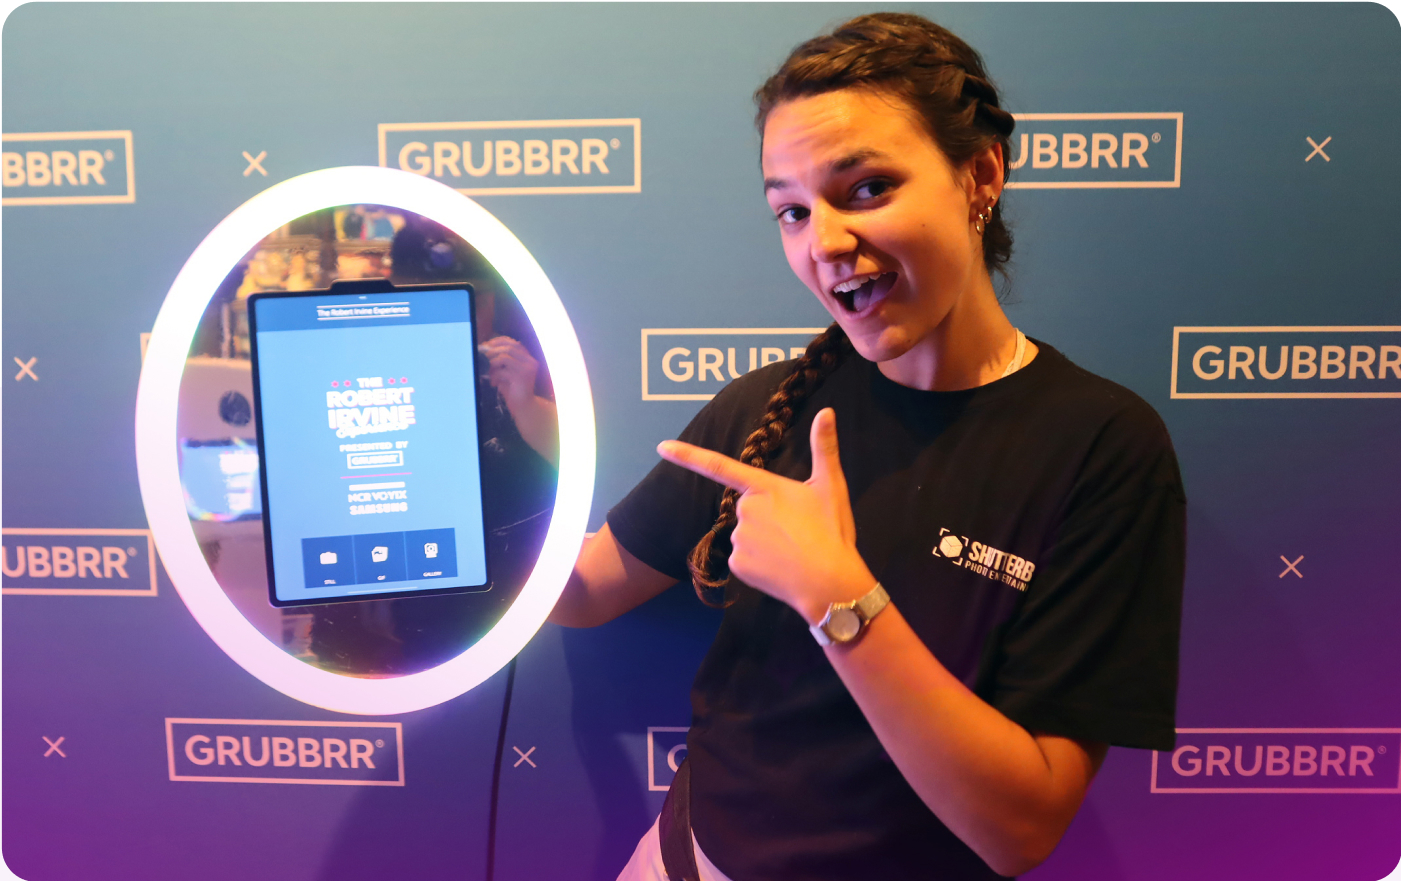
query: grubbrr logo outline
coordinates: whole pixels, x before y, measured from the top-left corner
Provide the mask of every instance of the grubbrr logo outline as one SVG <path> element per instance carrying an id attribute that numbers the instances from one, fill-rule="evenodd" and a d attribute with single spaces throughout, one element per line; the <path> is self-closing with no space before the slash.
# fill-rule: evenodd
<path id="1" fill-rule="evenodd" d="M 177 718 L 165 718 L 168 776 L 174 782 L 204 782 L 381 786 L 405 786 L 402 722 L 383 722 Z"/>
<path id="2" fill-rule="evenodd" d="M 647 734 L 648 790 L 664 792 L 668 790 L 673 776 L 679 768 L 678 755 L 685 752 L 687 748 L 686 738 L 689 728 L 685 727 L 666 727 L 648 726 Z M 662 763 L 666 767 L 658 774 L 659 767 Z"/>
<path id="3" fill-rule="evenodd" d="M 1401 794 L 1401 728 L 1178 728 L 1178 745 L 1172 752 L 1152 752 L 1150 793 L 1160 794 Z"/>
<path id="4" fill-rule="evenodd" d="M 1012 136 L 1011 178 L 1006 185 L 1009 189 L 1179 188 L 1181 183 L 1183 112 L 1106 112 L 1102 113 L 1015 113 L 1018 130 Z"/>
<path id="5" fill-rule="evenodd" d="M 826 328 L 641 328 L 641 393 L 643 401 L 708 401 L 728 382 L 750 371 L 775 362 L 801 357 L 811 339 L 824 332 Z M 737 345 L 702 346 L 700 342 L 714 342 L 704 337 L 731 336 L 743 338 Z M 687 337 L 702 338 L 697 340 L 671 340 L 653 345 L 653 337 Z M 696 391 L 691 391 L 688 383 L 697 383 Z M 677 341 L 690 345 L 668 345 Z"/>
<path id="6" fill-rule="evenodd" d="M 0 536 L 22 538 L 24 543 L 5 541 L 3 551 L 3 574 L 5 583 L 0 592 L 7 595 L 126 596 L 157 596 L 157 554 L 150 529 L 89 529 L 6 527 L 0 530 Z M 134 574 L 127 568 L 140 563 L 143 552 L 147 572 Z M 143 585 L 138 587 L 110 587 L 114 579 L 121 579 L 121 583 Z M 41 543 L 34 540 L 45 535 L 51 539 Z"/>
<path id="7" fill-rule="evenodd" d="M 1176 399 L 1313 399 L 1325 398 L 1370 399 L 1401 398 L 1401 326 L 1174 326 L 1169 397 Z"/>
<path id="8" fill-rule="evenodd" d="M 398 123 L 380 123 L 378 127 L 379 166 L 398 168 L 441 181 L 466 195 L 531 195 L 641 193 L 641 118 L 616 118 Z M 446 138 L 448 132 L 460 132 L 460 137 Z M 521 185 L 538 180 L 537 185 Z"/>
<path id="9" fill-rule="evenodd" d="M 0 134 L 0 140 L 7 148 L 20 143 L 32 148 L 19 152 L 6 149 L 3 153 L 3 182 L 7 193 L 23 189 L 24 195 L 4 195 L 0 202 L 5 206 L 27 206 L 77 204 L 118 204 L 135 202 L 135 176 L 132 132 L 128 130 L 105 131 L 10 133 Z M 63 187 L 83 188 L 100 187 L 109 191 L 53 195 Z M 111 165 L 120 161 L 124 167 L 124 174 L 114 178 Z M 124 192 L 111 192 L 117 179 L 125 185 Z M 43 141 L 58 149 L 36 149 Z M 31 192 L 43 192 L 45 195 L 27 195 Z M 108 145 L 101 147 L 100 141 L 109 141 Z"/>

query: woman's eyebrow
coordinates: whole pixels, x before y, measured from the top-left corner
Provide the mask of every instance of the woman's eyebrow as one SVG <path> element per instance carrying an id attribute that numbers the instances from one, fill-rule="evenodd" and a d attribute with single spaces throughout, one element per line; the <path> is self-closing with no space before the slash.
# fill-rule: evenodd
<path id="1" fill-rule="evenodd" d="M 871 148 L 863 148 L 854 151 L 838 159 L 834 160 L 827 165 L 828 173 L 840 173 L 865 163 L 887 160 L 891 157 L 884 152 Z M 764 193 L 776 189 L 780 190 L 789 187 L 789 181 L 782 178 L 766 178 L 764 182 Z"/>

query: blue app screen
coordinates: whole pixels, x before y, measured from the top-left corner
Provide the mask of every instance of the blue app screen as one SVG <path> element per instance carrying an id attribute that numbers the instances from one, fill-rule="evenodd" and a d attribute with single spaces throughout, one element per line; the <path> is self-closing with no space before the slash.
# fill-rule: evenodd
<path id="1" fill-rule="evenodd" d="M 365 595 L 454 588 L 487 589 L 476 408 L 475 347 L 470 297 L 464 289 L 369 294 L 262 297 L 253 300 L 259 397 L 273 586 L 278 602 L 323 602 Z"/>

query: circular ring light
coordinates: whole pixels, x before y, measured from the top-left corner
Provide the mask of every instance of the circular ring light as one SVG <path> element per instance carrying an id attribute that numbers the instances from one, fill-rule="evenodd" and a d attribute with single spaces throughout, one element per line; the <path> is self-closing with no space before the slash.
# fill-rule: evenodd
<path id="1" fill-rule="evenodd" d="M 555 604 L 576 560 L 590 510 L 595 473 L 595 430 L 591 393 L 581 349 L 562 303 L 543 271 L 519 240 L 485 208 L 441 183 L 407 172 L 377 167 L 341 167 L 304 174 L 271 187 L 236 209 L 199 244 L 173 282 L 153 327 L 140 379 L 136 409 L 136 451 L 140 489 L 148 521 L 168 574 L 195 619 L 222 650 L 256 678 L 296 700 L 338 712 L 374 715 L 398 714 L 433 706 L 466 692 L 498 671 L 527 644 Z M 271 231 L 314 210 L 355 203 L 383 205 L 408 210 L 438 222 L 465 239 L 486 257 L 514 292 L 537 333 L 556 388 L 560 446 L 556 504 L 540 556 L 519 596 L 488 634 L 458 656 L 434 668 L 397 678 L 365 679 L 332 674 L 295 659 L 262 635 L 234 606 L 215 579 L 197 544 L 182 494 L 175 441 L 178 394 L 186 358 L 207 302 L 230 269 Z"/>

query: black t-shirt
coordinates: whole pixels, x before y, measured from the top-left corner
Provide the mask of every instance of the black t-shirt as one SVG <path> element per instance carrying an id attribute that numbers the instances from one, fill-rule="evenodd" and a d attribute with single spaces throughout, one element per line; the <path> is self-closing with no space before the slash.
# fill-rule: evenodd
<path id="1" fill-rule="evenodd" d="M 835 408 L 841 459 L 855 515 L 858 551 L 910 625 L 941 663 L 986 701 L 1030 731 L 1163 751 L 1173 747 L 1186 503 L 1171 441 L 1156 411 L 1131 391 L 1082 369 L 1040 341 L 1038 357 L 1013 375 L 971 390 L 933 393 L 900 386 L 853 352 L 802 404 L 768 470 L 800 480 L 811 475 L 810 422 L 822 407 Z M 694 835 L 707 856 L 734 881 L 998 878 L 925 806 L 901 775 L 795 610 L 742 584 L 699 671 L 692 692 L 693 719 L 688 738 Z M 664 461 L 608 514 L 609 526 L 621 545 L 652 568 L 684 580 L 686 555 L 714 522 L 723 487 Z M 746 374 L 721 391 L 680 435 L 682 440 L 736 457 L 793 362 L 783 362 Z"/>

